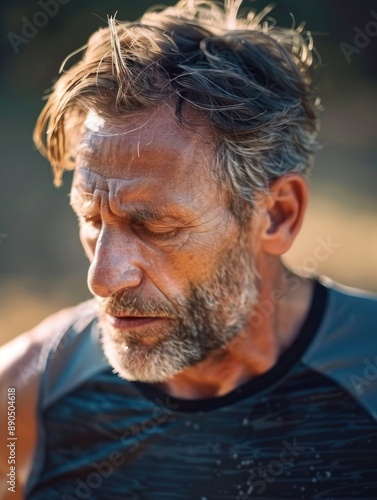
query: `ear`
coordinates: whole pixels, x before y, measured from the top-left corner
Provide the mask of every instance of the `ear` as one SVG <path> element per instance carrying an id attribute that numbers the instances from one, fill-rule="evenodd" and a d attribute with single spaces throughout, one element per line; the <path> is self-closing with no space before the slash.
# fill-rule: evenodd
<path id="1" fill-rule="evenodd" d="M 271 182 L 270 187 L 270 192 L 266 196 L 263 203 L 264 207 L 264 223 L 262 224 L 260 237 L 261 247 L 266 253 L 274 255 L 280 255 L 288 251 L 292 244 L 302 225 L 303 220 L 308 200 L 308 186 L 307 182 L 302 175 L 294 173 L 283 176 Z"/>

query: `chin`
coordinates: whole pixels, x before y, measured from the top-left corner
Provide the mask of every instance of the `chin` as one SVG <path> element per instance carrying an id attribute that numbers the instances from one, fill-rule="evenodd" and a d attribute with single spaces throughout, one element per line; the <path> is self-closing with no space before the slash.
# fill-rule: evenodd
<path id="1" fill-rule="evenodd" d="M 164 382 L 177 374 L 201 361 L 202 357 L 198 351 L 194 348 L 183 345 L 172 338 L 166 338 L 158 340 L 151 345 L 146 345 L 145 343 L 126 340 L 126 336 L 119 335 L 115 335 L 102 327 L 102 331 L 101 340 L 104 353 L 108 361 L 118 375 L 123 378 L 130 381 L 137 381 L 151 383 Z"/>

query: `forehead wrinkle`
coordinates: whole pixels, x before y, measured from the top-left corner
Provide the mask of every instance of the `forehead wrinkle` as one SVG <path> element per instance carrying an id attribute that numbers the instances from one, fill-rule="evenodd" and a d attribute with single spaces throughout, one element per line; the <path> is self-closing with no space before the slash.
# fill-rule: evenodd
<path id="1" fill-rule="evenodd" d="M 106 126 L 102 127 L 100 131 L 87 130 L 80 145 L 78 152 L 78 159 L 83 159 L 97 167 L 109 168 L 111 164 L 121 166 L 125 173 L 128 169 L 130 163 L 136 158 L 142 158 L 143 155 L 154 154 L 155 148 L 162 148 L 167 160 L 173 162 L 180 161 L 185 156 L 186 150 L 191 149 L 193 140 L 203 142 L 203 137 L 175 123 L 161 121 L 161 116 L 154 120 L 150 116 L 141 126 L 132 127 L 132 122 L 124 125 L 129 129 L 119 131 L 119 125 L 113 125 L 114 129 L 110 132 L 106 132 Z M 167 148 L 166 137 L 170 137 L 175 140 Z M 100 160 L 101 156 L 106 156 L 108 165 L 106 165 Z M 161 137 L 157 136 L 157 132 L 161 132 L 162 129 L 164 139 L 161 143 Z"/>
<path id="2" fill-rule="evenodd" d="M 87 173 L 86 178 L 93 182 L 96 175 L 105 182 L 112 180 L 131 182 L 137 182 L 138 176 L 134 174 L 139 170 L 143 172 L 146 182 L 149 175 L 152 181 L 159 180 L 158 175 L 159 169 L 168 168 L 174 169 L 177 164 L 181 162 L 185 152 L 183 148 L 179 150 L 167 148 L 163 146 L 160 147 L 161 154 L 161 158 L 156 158 L 156 151 L 152 144 L 144 144 L 140 150 L 138 150 L 139 145 L 135 143 L 131 144 L 127 142 L 120 145 L 118 144 L 113 148 L 109 147 L 109 155 L 104 150 L 98 155 L 87 149 L 82 149 L 77 159 L 77 164 L 76 169 Z M 113 173 L 114 169 L 118 169 L 119 176 L 115 177 Z M 113 152 L 117 148 L 117 154 Z"/>
<path id="3" fill-rule="evenodd" d="M 104 190 L 107 185 L 107 177 L 99 172 L 93 171 L 90 167 L 90 165 L 86 166 L 82 165 L 78 165 L 74 173 L 73 188 L 77 189 L 81 189 L 84 193 L 87 188 L 91 193 L 90 189 L 93 187 L 93 189 L 98 188 Z M 102 182 L 101 182 L 100 186 L 96 186 L 96 177 L 99 177 Z M 90 157 L 90 161 L 86 162 L 89 164 L 94 160 Z"/>
<path id="4" fill-rule="evenodd" d="M 91 167 L 80 166 L 77 171 L 72 190 L 80 191 L 87 194 L 92 194 L 98 191 L 102 191 L 108 193 L 110 198 L 111 203 L 116 203 L 118 197 L 123 197 L 126 191 L 131 191 L 127 194 L 132 200 L 151 190 L 153 186 L 147 183 L 148 179 L 141 180 L 136 178 L 131 179 L 107 176 L 104 175 L 99 172 L 91 170 Z M 96 176 L 101 179 L 102 183 L 98 187 Z M 79 175 L 84 171 L 88 175 Z"/>
<path id="5" fill-rule="evenodd" d="M 119 179 L 115 178 L 106 178 L 100 174 L 92 172 L 89 168 L 81 167 L 82 170 L 89 174 L 89 177 L 97 175 L 103 179 L 106 183 L 108 189 L 93 186 L 94 190 L 90 192 L 90 184 L 93 184 L 93 180 L 88 182 L 88 180 L 78 175 L 69 195 L 70 199 L 70 205 L 80 213 L 87 212 L 94 208 L 96 204 L 101 205 L 105 200 L 101 199 L 98 193 L 102 192 L 107 195 L 110 210 L 114 213 L 120 213 L 123 217 L 125 212 L 134 213 L 137 218 L 144 220 L 149 220 L 153 218 L 161 218 L 167 215 L 171 217 L 188 217 L 188 213 L 184 206 L 177 208 L 174 203 L 164 203 L 162 202 L 157 205 L 148 200 L 140 200 L 141 195 L 145 193 L 150 195 L 151 185 L 138 186 L 132 186 L 133 192 L 130 193 L 130 186 L 117 186 Z M 113 184 L 115 189 L 111 189 Z"/>
<path id="6" fill-rule="evenodd" d="M 166 202 L 162 200 L 158 205 L 154 204 L 153 187 L 151 184 L 147 185 L 119 185 L 119 179 L 105 176 L 98 172 L 94 172 L 89 168 L 83 166 L 79 168 L 84 175 L 78 177 L 75 188 L 75 197 L 82 195 L 84 200 L 85 205 L 88 209 L 95 208 L 95 204 L 94 195 L 102 191 L 109 199 L 98 200 L 101 207 L 107 201 L 110 209 L 112 213 L 123 218 L 129 217 L 125 214 L 135 214 L 134 217 L 143 220 L 160 219 L 165 216 L 171 217 L 175 217 L 188 224 L 197 224 L 201 218 L 207 219 L 206 213 L 210 208 L 210 204 L 209 200 L 202 199 L 200 206 L 193 207 L 192 204 L 188 207 L 178 201 Z M 98 176 L 106 185 L 106 189 L 95 186 L 95 178 Z M 90 185 L 93 185 L 93 192 L 90 191 Z M 126 182 L 132 182 L 125 179 Z M 113 185 L 115 189 L 111 189 Z"/>
<path id="7" fill-rule="evenodd" d="M 130 154 L 131 148 L 134 150 L 139 151 L 142 144 L 142 135 L 143 127 L 135 127 L 131 129 L 119 131 L 108 131 L 104 128 L 98 131 L 94 131 L 89 129 L 86 130 L 79 148 L 77 152 L 87 154 L 95 157 L 100 156 L 101 150 L 109 150 L 110 153 L 119 147 L 123 153 Z M 153 129 L 152 127 L 143 132 L 153 133 Z M 138 141 L 131 140 L 136 137 Z M 151 143 L 147 139 L 146 144 Z M 134 146 L 135 142 L 137 143 L 137 147 Z"/>
<path id="8" fill-rule="evenodd" d="M 73 186 L 74 190 L 90 193 L 97 191 L 103 191 L 109 194 L 109 204 L 115 206 L 130 203 L 136 203 L 141 201 L 149 204 L 151 199 L 155 198 L 154 194 L 156 177 L 152 175 L 150 177 L 136 178 L 109 177 L 104 175 L 99 172 L 90 170 L 90 167 L 80 166 L 77 171 Z M 102 181 L 98 187 L 98 178 Z"/>
<path id="9" fill-rule="evenodd" d="M 101 191 L 108 194 L 110 205 L 122 204 L 124 198 L 128 198 L 132 202 L 138 199 L 144 193 L 151 197 L 152 187 L 149 182 L 147 186 L 147 179 L 140 180 L 138 179 L 124 179 L 116 177 L 107 177 L 98 172 L 93 172 L 90 168 L 81 166 L 78 170 L 72 187 L 72 191 L 75 197 L 80 194 L 83 196 L 94 196 L 96 192 Z M 100 178 L 102 182 L 100 186 L 98 186 L 96 177 Z M 86 173 L 80 176 L 84 172 Z"/>

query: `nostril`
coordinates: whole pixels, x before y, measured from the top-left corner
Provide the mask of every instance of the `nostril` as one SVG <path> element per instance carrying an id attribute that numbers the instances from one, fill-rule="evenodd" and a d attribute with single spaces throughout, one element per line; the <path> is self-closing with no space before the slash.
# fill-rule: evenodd
<path id="1" fill-rule="evenodd" d="M 139 286 L 143 278 L 142 270 L 133 266 L 129 266 L 125 269 L 121 269 L 120 266 L 104 266 L 93 261 L 89 269 L 87 282 L 90 292 L 94 295 L 105 298 L 110 296 L 122 290 Z"/>
<path id="2" fill-rule="evenodd" d="M 142 279 L 142 273 L 140 269 L 135 267 L 130 267 L 126 270 L 125 270 L 121 273 L 124 281 L 126 281 L 131 286 L 137 286 L 141 283 Z"/>

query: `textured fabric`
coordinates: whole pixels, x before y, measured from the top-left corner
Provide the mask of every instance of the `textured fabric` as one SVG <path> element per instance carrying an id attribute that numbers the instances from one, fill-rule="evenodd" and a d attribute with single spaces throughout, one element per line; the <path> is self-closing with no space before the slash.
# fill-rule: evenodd
<path id="1" fill-rule="evenodd" d="M 33 500 L 54 499 L 184 499 L 320 499 L 377 498 L 377 370 L 377 366 L 376 300 L 338 289 L 328 283 L 324 286 L 317 283 L 311 309 L 297 339 L 270 371 L 248 382 L 226 396 L 193 401 L 169 397 L 147 384 L 126 382 L 114 374 L 104 360 L 98 341 L 98 326 L 94 315 L 86 318 L 85 327 L 69 329 L 54 346 L 44 368 L 41 385 L 38 459 L 30 478 L 28 498 Z"/>
<path id="2" fill-rule="evenodd" d="M 49 409 L 45 414 L 47 441 L 46 465 L 39 483 L 29 499 L 72 498 L 89 498 L 111 499 L 187 499 L 305 498 L 316 499 L 377 498 L 377 425 L 358 403 L 334 383 L 300 363 L 286 379 L 267 392 L 240 401 L 230 406 L 207 412 L 180 412 L 170 400 L 171 410 L 159 406 L 157 401 L 145 400 L 132 384 L 126 384 L 109 371 L 98 375 Z"/>

